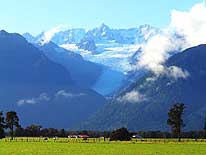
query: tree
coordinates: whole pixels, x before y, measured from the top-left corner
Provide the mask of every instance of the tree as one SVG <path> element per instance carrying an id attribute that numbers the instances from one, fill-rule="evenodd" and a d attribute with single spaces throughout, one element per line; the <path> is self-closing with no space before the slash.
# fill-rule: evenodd
<path id="1" fill-rule="evenodd" d="M 61 129 L 59 132 L 59 137 L 66 137 L 66 133 L 64 129 Z"/>
<path id="2" fill-rule="evenodd" d="M 3 112 L 1 110 L 0 115 L 0 139 L 5 137 L 4 129 L 5 127 L 5 121 L 3 116 Z"/>
<path id="3" fill-rule="evenodd" d="M 24 128 L 23 128 L 20 126 L 19 125 L 16 129 L 15 134 L 16 137 L 24 137 L 26 134 Z"/>
<path id="4" fill-rule="evenodd" d="M 131 139 L 130 135 L 127 129 L 125 128 L 122 128 L 118 129 L 112 132 L 112 134 L 110 136 L 110 141 L 114 141 L 118 140 L 123 141 L 130 141 Z"/>
<path id="5" fill-rule="evenodd" d="M 169 117 L 167 121 L 167 124 L 170 125 L 172 130 L 173 134 L 177 135 L 179 143 L 181 140 L 181 131 L 182 127 L 184 127 L 185 126 L 183 121 L 182 117 L 185 107 L 185 105 L 181 103 L 177 103 L 173 105 L 173 106 L 168 113 L 168 117 Z"/>
<path id="6" fill-rule="evenodd" d="M 33 124 L 29 126 L 25 129 L 27 133 L 27 135 L 28 135 L 32 137 L 36 137 L 40 136 L 40 133 L 42 126 Z"/>
<path id="7" fill-rule="evenodd" d="M 204 139 L 206 139 L 206 117 L 205 115 L 204 120 L 203 129 L 204 135 Z"/>
<path id="8" fill-rule="evenodd" d="M 14 111 L 10 111 L 6 113 L 6 127 L 10 129 L 11 140 L 12 139 L 13 141 L 14 136 L 14 132 L 15 126 L 17 129 L 20 125 L 19 124 L 19 119 L 16 112 Z"/>

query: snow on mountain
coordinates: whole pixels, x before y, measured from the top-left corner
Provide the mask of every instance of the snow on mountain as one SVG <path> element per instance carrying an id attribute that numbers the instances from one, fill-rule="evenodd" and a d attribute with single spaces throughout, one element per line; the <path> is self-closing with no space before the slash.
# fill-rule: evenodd
<path id="1" fill-rule="evenodd" d="M 54 42 L 55 44 L 68 50 L 81 55 L 85 60 L 100 64 L 105 67 L 105 69 L 100 77 L 97 81 L 95 85 L 93 85 L 93 89 L 103 94 L 110 94 L 122 85 L 127 73 L 133 70 L 133 64 L 131 64 L 131 59 L 133 55 L 137 52 L 139 48 L 153 36 L 159 33 L 160 30 L 149 25 L 143 25 L 139 27 L 135 28 L 123 29 L 114 29 L 104 24 L 100 25 L 102 26 L 87 31 L 84 29 L 79 28 L 77 29 L 65 29 L 65 27 L 57 27 L 50 30 L 42 33 L 34 38 L 27 34 L 23 36 L 29 41 L 33 43 L 37 43 L 42 46 L 50 41 Z M 103 83 L 105 87 L 100 87 Z"/>
<path id="2" fill-rule="evenodd" d="M 86 60 L 101 64 L 110 67 L 115 70 L 121 71 L 122 72 L 126 72 L 131 70 L 130 62 L 129 58 L 138 50 L 140 46 L 160 31 L 160 30 L 149 25 L 142 25 L 137 28 L 121 29 L 113 29 L 103 23 L 101 26 L 87 31 L 84 29 L 79 28 L 67 29 L 63 26 L 59 26 L 52 29 L 48 31 L 42 33 L 34 38 L 34 37 L 29 34 L 24 34 L 24 37 L 30 42 L 34 42 L 43 45 L 51 41 L 60 46 L 74 52 L 81 54 Z"/>
<path id="3" fill-rule="evenodd" d="M 71 29 L 64 31 L 60 31 L 60 32 L 55 34 L 51 40 L 53 42 L 59 45 L 61 45 L 67 43 L 73 43 L 77 44 L 78 43 L 82 40 L 86 33 L 87 32 L 83 29 L 79 28 L 75 29 Z"/>
<path id="4" fill-rule="evenodd" d="M 119 43 L 122 44 L 134 44 L 138 43 L 138 44 L 146 41 L 151 37 L 160 31 L 160 30 L 149 25 L 142 25 L 137 28 L 121 29 L 113 29 L 108 26 L 104 24 L 103 24 L 99 27 L 88 31 L 85 37 L 86 38 L 91 39 L 89 40 L 93 39 L 96 44 L 107 43 L 112 41 L 113 42 Z"/>
<path id="5" fill-rule="evenodd" d="M 68 27 L 63 25 L 63 26 L 61 25 L 44 32 L 43 32 L 35 37 L 28 33 L 23 34 L 23 35 L 29 42 L 33 43 L 37 43 L 41 45 L 43 45 L 49 43 L 51 41 L 58 45 L 66 44 L 70 44 L 72 43 L 76 44 L 80 42 L 84 37 L 86 34 L 86 30 L 82 28 L 74 28 L 68 29 Z"/>
<path id="6" fill-rule="evenodd" d="M 160 30 L 149 25 L 143 25 L 138 28 L 120 29 L 113 29 L 108 26 L 104 24 L 103 24 L 99 27 L 88 31 L 85 36 L 77 46 L 71 46 L 71 44 L 66 44 L 66 43 L 62 45 L 61 46 L 72 51 L 77 52 L 83 56 L 86 59 L 90 61 L 102 64 L 109 67 L 113 69 L 124 73 L 129 71 L 133 68 L 132 67 L 130 63 L 130 58 L 141 46 L 143 44 L 148 41 L 151 37 L 160 32 Z"/>
<path id="7" fill-rule="evenodd" d="M 42 46 L 36 46 L 42 51 L 43 51 L 46 56 L 52 61 L 62 65 L 63 66 L 69 71 L 73 80 L 76 84 L 77 85 L 83 87 L 90 88 L 94 85 L 101 75 L 102 73 L 103 68 L 102 66 L 95 63 L 93 63 L 89 61 L 85 61 L 82 57 L 82 56 L 76 53 L 72 52 L 60 47 L 55 44 L 51 42 L 48 43 Z"/>
<path id="8" fill-rule="evenodd" d="M 34 43 L 36 40 L 36 38 L 29 33 L 25 33 L 22 35 L 25 39 L 26 38 L 27 41 L 31 43 Z"/>

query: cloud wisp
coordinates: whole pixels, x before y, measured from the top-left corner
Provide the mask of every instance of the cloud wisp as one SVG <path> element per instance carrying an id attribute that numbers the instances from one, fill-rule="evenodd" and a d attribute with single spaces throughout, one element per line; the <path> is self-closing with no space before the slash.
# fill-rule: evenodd
<path id="1" fill-rule="evenodd" d="M 59 90 L 55 95 L 56 98 L 62 97 L 67 98 L 74 98 L 82 96 L 86 95 L 84 93 L 80 93 L 76 94 L 68 92 L 64 90 Z"/>
<path id="2" fill-rule="evenodd" d="M 175 79 L 181 78 L 185 78 L 189 76 L 189 73 L 176 66 L 171 66 L 173 67 L 168 68 L 164 66 L 165 61 L 172 55 L 177 52 L 180 52 L 187 48 L 195 46 L 206 43 L 206 28 L 205 30 L 206 24 L 206 6 L 204 2 L 202 2 L 193 6 L 189 11 L 184 11 L 172 10 L 171 15 L 171 21 L 169 25 L 168 25 L 166 29 L 162 30 L 162 32 L 154 36 L 146 43 L 142 47 L 142 51 L 137 62 L 137 68 L 144 68 L 148 70 L 152 71 L 157 75 L 164 74 Z"/>
<path id="3" fill-rule="evenodd" d="M 42 39 L 37 42 L 40 42 L 41 45 L 43 45 L 51 41 L 55 34 L 61 31 L 67 30 L 69 27 L 68 25 L 60 25 L 58 26 L 53 28 L 43 33 L 43 37 L 39 39 Z"/>
<path id="4" fill-rule="evenodd" d="M 135 103 L 145 101 L 146 100 L 146 96 L 142 94 L 137 91 L 133 90 L 133 91 L 127 93 L 123 96 L 118 98 L 117 100 L 122 103 L 127 103 L 127 102 L 131 103 Z"/>
<path id="5" fill-rule="evenodd" d="M 40 104 L 44 102 L 48 102 L 53 100 L 54 99 L 68 99 L 82 97 L 86 95 L 87 94 L 81 93 L 75 93 L 69 92 L 65 90 L 58 90 L 57 92 L 52 95 L 49 96 L 47 93 L 42 93 L 37 97 L 27 98 L 21 99 L 17 101 L 17 105 L 21 106 L 24 105 L 29 104 L 31 105 Z"/>
<path id="6" fill-rule="evenodd" d="M 42 102 L 46 102 L 50 101 L 50 97 L 45 93 L 40 94 L 38 97 L 34 97 L 29 99 L 30 98 L 26 99 L 22 99 L 17 102 L 18 105 L 31 104 L 37 104 Z"/>

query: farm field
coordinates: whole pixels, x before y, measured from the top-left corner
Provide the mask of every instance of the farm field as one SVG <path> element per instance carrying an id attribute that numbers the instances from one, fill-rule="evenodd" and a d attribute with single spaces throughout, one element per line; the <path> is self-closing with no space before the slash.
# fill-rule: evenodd
<path id="1" fill-rule="evenodd" d="M 29 142 L 19 140 L 11 142 L 10 141 L 0 140 L 0 155 L 206 155 L 206 142 L 180 142 L 182 143 L 168 142 L 165 143 L 161 142 L 105 142 L 98 142 L 94 143 L 90 142 L 68 142 L 64 141 L 54 142 L 53 140 L 32 142 L 32 140 L 28 141 Z"/>

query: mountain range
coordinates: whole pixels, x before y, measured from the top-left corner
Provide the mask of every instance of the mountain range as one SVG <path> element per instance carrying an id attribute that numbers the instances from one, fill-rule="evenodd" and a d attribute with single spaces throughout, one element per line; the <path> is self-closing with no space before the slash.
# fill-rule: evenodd
<path id="1" fill-rule="evenodd" d="M 21 35 L 17 34 L 8 33 L 2 30 L 0 33 L 0 70 L 1 74 L 0 81 L 1 86 L 0 89 L 0 109 L 4 111 L 15 110 L 19 114 L 22 125 L 37 124 L 47 127 L 68 128 L 84 120 L 92 113 L 102 106 L 106 101 L 103 96 L 88 88 L 77 86 L 71 75 L 77 70 L 71 67 L 70 71 L 61 65 L 52 61 L 38 48 L 26 41 Z"/>
<path id="2" fill-rule="evenodd" d="M 28 33 L 23 34 L 27 41 L 33 44 L 38 46 L 51 60 L 61 64 L 62 65 L 67 68 L 75 65 L 77 69 L 77 72 L 74 79 L 78 80 L 78 83 L 84 84 L 90 81 L 90 83 L 86 85 L 103 95 L 110 96 L 114 94 L 124 83 L 126 77 L 126 73 L 132 69 L 130 62 L 130 57 L 138 50 L 140 45 L 144 43 L 156 34 L 160 32 L 160 30 L 156 28 L 149 25 L 143 25 L 137 28 L 121 29 L 113 29 L 103 23 L 100 27 L 91 30 L 79 29 L 74 29 L 62 30 L 60 29 L 56 30 L 55 28 L 45 32 L 43 32 L 35 37 Z M 82 57 L 85 61 L 74 61 L 79 63 L 79 65 L 75 64 L 73 59 L 69 59 L 69 54 L 78 57 Z M 51 41 L 53 48 L 56 43 L 56 49 L 51 51 Z M 87 74 L 87 73 L 92 70 L 92 74 Z M 89 77 L 84 76 L 86 73 Z M 49 45 L 50 49 L 46 49 Z M 80 69 L 84 66 L 84 70 Z M 84 81 L 83 77 L 88 79 L 85 80 Z M 108 81 L 107 77 L 111 77 Z M 67 50 L 64 50 L 59 47 L 61 47 Z"/>
<path id="3" fill-rule="evenodd" d="M 162 32 L 160 29 L 147 25 L 143 25 L 136 28 L 122 29 L 113 29 L 103 23 L 101 26 L 90 30 L 86 30 L 81 28 L 75 28 L 64 30 L 57 28 L 44 32 L 36 36 L 26 33 L 22 35 L 15 33 L 9 33 L 4 30 L 0 31 L 0 70 L 1 74 L 0 81 L 1 85 L 0 92 L 0 109 L 5 111 L 12 110 L 16 110 L 20 116 L 23 125 L 34 124 L 39 124 L 45 127 L 68 128 L 72 129 L 91 130 L 111 130 L 121 127 L 126 127 L 130 130 L 169 130 L 166 122 L 168 109 L 175 103 L 180 102 L 185 103 L 186 107 L 184 118 L 186 126 L 184 130 L 201 129 L 206 107 L 204 103 L 205 99 L 205 85 L 206 67 L 204 61 L 206 58 L 206 45 L 201 45 L 182 50 L 184 46 L 176 45 L 176 40 L 180 41 L 180 45 L 185 43 L 184 36 L 177 34 L 172 35 L 166 41 L 173 41 L 177 48 L 173 48 L 173 51 L 169 51 L 165 57 L 160 70 L 156 72 L 147 68 L 136 68 L 141 56 L 144 56 L 145 45 L 157 36 L 161 36 Z M 159 49 L 163 47 L 161 42 L 155 42 L 155 46 Z M 155 51 L 150 51 L 154 57 L 159 54 L 157 50 Z"/>
<path id="4" fill-rule="evenodd" d="M 167 121 L 167 114 L 169 110 L 174 103 L 184 103 L 186 107 L 184 115 L 184 120 L 186 125 L 184 129 L 187 130 L 197 130 L 202 129 L 206 110 L 206 99 L 205 92 L 206 84 L 205 80 L 206 76 L 206 66 L 205 62 L 206 56 L 206 45 L 199 45 L 199 46 L 190 48 L 180 53 L 174 55 L 165 62 L 165 66 L 167 66 L 167 72 L 158 76 L 151 72 L 147 73 L 127 87 L 127 89 L 121 92 L 114 98 L 112 102 L 107 104 L 87 121 L 82 127 L 87 129 L 102 130 L 110 130 L 124 126 L 133 131 L 142 130 L 159 130 L 166 131 L 168 130 Z"/>

